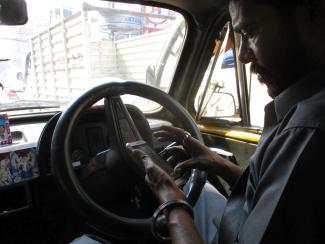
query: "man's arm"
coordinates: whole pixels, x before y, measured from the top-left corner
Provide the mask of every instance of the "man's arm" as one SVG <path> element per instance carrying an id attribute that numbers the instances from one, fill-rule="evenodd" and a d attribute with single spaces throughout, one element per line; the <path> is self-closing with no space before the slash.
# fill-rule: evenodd
<path id="1" fill-rule="evenodd" d="M 232 162 L 223 158 L 221 159 L 217 159 L 219 160 L 223 160 L 224 162 L 218 164 L 222 165 L 221 169 L 218 168 L 214 170 L 212 168 L 212 173 L 221 177 L 231 186 L 233 186 L 238 180 L 241 176 L 244 170 L 240 167 Z"/>
<path id="2" fill-rule="evenodd" d="M 153 162 L 151 158 L 142 151 L 138 150 L 133 150 L 133 156 L 138 160 L 142 160 L 145 170 L 146 174 L 145 179 L 146 182 L 161 204 L 173 200 L 181 200 L 186 201 L 185 195 L 176 185 L 169 175 L 166 173 Z M 192 217 L 188 211 L 182 207 L 178 206 L 175 206 L 168 211 L 168 218 L 167 223 L 172 241 L 173 244 L 203 244 L 203 242 L 195 227 Z"/>
<path id="3" fill-rule="evenodd" d="M 174 244 L 203 244 L 203 242 L 201 238 L 198 233 L 191 216 L 190 215 L 186 210 L 181 207 L 176 207 L 178 208 L 174 208 L 169 212 L 168 221 L 168 225 L 172 242 Z"/>

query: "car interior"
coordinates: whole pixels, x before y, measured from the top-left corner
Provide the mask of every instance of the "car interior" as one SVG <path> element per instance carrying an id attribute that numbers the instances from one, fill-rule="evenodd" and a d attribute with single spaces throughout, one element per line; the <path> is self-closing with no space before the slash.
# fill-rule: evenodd
<path id="1" fill-rule="evenodd" d="M 158 153 L 175 141 L 159 142 L 151 135 L 163 125 L 172 125 L 183 128 L 219 154 L 244 167 L 256 147 L 262 130 L 258 122 L 264 114 L 252 107 L 254 94 L 254 80 L 247 67 L 237 62 L 238 38 L 232 30 L 227 4 L 225 0 L 183 1 L 158 0 L 118 1 L 78 1 L 83 9 L 80 13 L 65 7 L 59 9 L 56 5 L 67 6 L 68 2 L 25 0 L 0 0 L 1 11 L 0 15 L 1 27 L 17 29 L 0 29 L 1 54 L 0 72 L 7 72 L 11 65 L 22 67 L 23 92 L 10 86 L 10 81 L 1 80 L 0 116 L 6 129 L 0 150 L 1 167 L 0 202 L 0 243 L 68 243 L 77 237 L 88 234 L 100 242 L 110 241 L 114 243 L 159 243 L 153 236 L 151 230 L 151 217 L 159 204 L 144 181 L 144 166 L 130 155 L 130 149 L 143 149 L 158 165 L 171 175 L 179 187 L 190 181 L 191 188 L 185 193 L 190 204 L 195 205 L 206 179 L 226 197 L 232 190 L 222 179 L 199 170 L 193 170 L 183 175 L 174 174 L 174 157 L 165 158 Z M 149 50 L 149 38 L 155 38 L 155 48 L 159 47 L 158 54 L 144 65 L 143 71 L 124 67 L 123 61 L 132 56 L 132 51 L 121 58 L 126 34 L 129 42 L 142 40 L 146 49 L 139 49 L 135 63 L 139 63 L 154 51 Z M 93 71 L 96 67 L 83 63 L 87 54 L 93 60 L 101 53 L 110 52 L 108 45 L 121 48 L 102 62 L 108 63 L 116 57 L 118 70 L 128 69 L 133 75 L 118 75 L 105 69 Z M 86 28 L 88 22 L 100 27 L 100 32 L 94 32 L 91 26 L 87 45 L 89 49 L 82 49 L 83 55 L 73 53 L 68 36 L 70 27 Z M 52 96 L 49 90 L 52 86 L 51 79 L 55 79 L 58 65 L 64 81 L 62 87 L 69 90 L 73 97 L 59 98 L 65 94 L 60 85 L 56 85 L 57 94 Z M 46 14 L 53 18 L 59 16 L 59 20 L 47 26 L 33 20 L 32 13 L 43 12 L 42 7 L 48 7 Z M 55 36 L 58 32 L 67 51 L 62 57 L 48 62 L 46 52 L 55 58 Z M 21 37 L 14 47 L 16 57 L 5 43 Z M 84 80 L 76 81 L 72 78 L 73 69 L 77 69 Z M 40 54 L 47 41 L 53 49 Z M 82 90 L 73 90 L 78 83 L 82 85 Z M 105 72 L 102 76 L 95 77 L 95 72 Z M 64 30 L 55 30 L 61 25 L 66 25 Z M 122 20 L 129 26 L 120 27 Z M 96 11 L 101 11 L 106 14 L 91 14 Z M 26 46 L 19 47 L 22 39 Z M 75 61 L 73 67 L 67 60 Z M 84 18 L 80 25 L 77 18 Z M 142 76 L 137 80 L 137 71 Z M 39 75 L 44 81 L 36 80 Z M 118 15 L 112 12 L 118 8 Z M 23 65 L 19 66 L 17 56 Z M 167 25 L 171 19 L 176 21 Z M 82 74 L 85 67 L 89 70 Z M 163 37 L 164 42 L 157 43 Z"/>

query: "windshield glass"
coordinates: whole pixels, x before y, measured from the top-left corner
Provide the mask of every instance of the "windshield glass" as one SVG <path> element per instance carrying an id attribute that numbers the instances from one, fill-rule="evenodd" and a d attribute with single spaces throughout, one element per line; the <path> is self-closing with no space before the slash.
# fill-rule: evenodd
<path id="1" fill-rule="evenodd" d="M 71 101 L 90 87 L 109 81 L 134 80 L 150 84 L 168 92 L 185 35 L 184 20 L 181 15 L 171 10 L 154 7 L 114 2 L 73 0 L 58 1 L 38 0 L 27 0 L 29 22 L 24 26 L 0 26 L 0 112 L 6 112 L 12 114 L 62 110 Z M 132 96 L 125 96 L 123 101 L 137 105 L 144 111 L 149 111 L 157 109 L 158 105 Z"/>

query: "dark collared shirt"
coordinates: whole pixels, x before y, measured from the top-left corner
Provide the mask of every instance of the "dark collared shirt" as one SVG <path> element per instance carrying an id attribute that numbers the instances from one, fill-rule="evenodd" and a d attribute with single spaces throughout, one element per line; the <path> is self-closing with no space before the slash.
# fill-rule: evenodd
<path id="1" fill-rule="evenodd" d="M 250 161 L 249 167 L 242 176 L 230 197 L 221 222 L 219 243 L 271 243 L 325 243 L 324 215 L 325 211 L 325 205 L 322 194 L 325 193 L 325 161 L 323 155 L 325 151 L 325 75 L 324 71 L 319 71 L 294 84 L 283 92 L 265 107 L 265 121 L 263 133 L 258 146 Z"/>

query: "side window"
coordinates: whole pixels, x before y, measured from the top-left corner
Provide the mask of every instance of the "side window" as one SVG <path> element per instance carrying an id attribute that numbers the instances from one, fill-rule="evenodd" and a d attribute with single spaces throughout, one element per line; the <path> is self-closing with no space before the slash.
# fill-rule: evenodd
<path id="1" fill-rule="evenodd" d="M 237 88 L 236 71 L 234 57 L 234 44 L 230 34 L 229 24 L 226 24 L 218 39 L 215 40 L 216 45 L 207 70 L 195 99 L 195 106 L 197 113 L 197 119 L 199 120 L 203 118 L 212 119 L 225 120 L 231 122 L 239 122 L 241 121 Z"/>
<path id="2" fill-rule="evenodd" d="M 248 98 L 249 102 L 250 122 L 252 127 L 255 127 L 262 128 L 264 123 L 264 108 L 266 104 L 270 102 L 273 99 L 268 95 L 266 86 L 260 83 L 258 80 L 256 75 L 250 72 L 250 64 L 246 64 L 248 65 L 245 65 L 247 78 Z"/>

